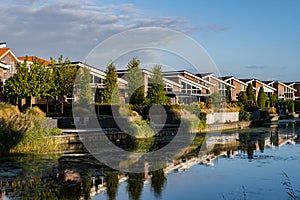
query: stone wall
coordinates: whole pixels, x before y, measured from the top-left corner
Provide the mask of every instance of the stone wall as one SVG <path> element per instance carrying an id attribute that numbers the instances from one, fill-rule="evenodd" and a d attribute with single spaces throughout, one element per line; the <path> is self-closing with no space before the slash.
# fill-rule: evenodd
<path id="1" fill-rule="evenodd" d="M 206 121 L 207 124 L 224 123 L 232 122 L 236 122 L 239 121 L 239 112 L 214 112 L 216 113 L 211 113 L 206 115 L 207 120 Z"/>

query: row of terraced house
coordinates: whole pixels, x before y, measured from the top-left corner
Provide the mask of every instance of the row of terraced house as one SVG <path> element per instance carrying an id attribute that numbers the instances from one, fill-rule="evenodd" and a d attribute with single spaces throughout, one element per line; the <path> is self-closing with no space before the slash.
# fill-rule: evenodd
<path id="1" fill-rule="evenodd" d="M 191 103 L 191 101 L 203 101 L 212 94 L 218 92 L 224 100 L 226 97 L 226 90 L 230 88 L 232 100 L 237 100 L 237 96 L 241 91 L 245 91 L 249 83 L 252 83 L 257 98 L 260 87 L 263 87 L 267 96 L 274 94 L 278 95 L 279 100 L 294 100 L 300 98 L 300 82 L 263 81 L 256 79 L 239 79 L 233 76 L 221 77 L 217 77 L 212 73 L 200 73 L 194 74 L 185 70 L 181 70 L 177 71 L 167 71 L 163 72 L 164 77 L 165 89 L 166 95 L 170 97 L 172 103 Z M 0 43 L 0 86 L 4 85 L 7 79 L 17 73 L 16 64 L 19 62 L 24 62 L 25 57 L 18 57 L 11 49 L 6 47 L 6 43 Z M 72 62 L 72 65 L 76 65 L 80 67 L 84 67 L 90 69 L 91 79 L 91 84 L 94 94 L 96 89 L 105 87 L 103 81 L 106 77 L 106 73 L 98 68 L 89 65 L 82 62 Z M 118 70 L 118 85 L 121 91 L 122 99 L 125 100 L 126 96 L 126 89 L 127 81 L 122 78 L 127 72 L 127 70 Z M 142 68 L 142 73 L 145 87 L 144 92 L 146 96 L 150 79 L 152 75 L 151 71 Z M 34 56 L 30 56 L 26 58 L 29 65 L 33 62 Z M 3 98 L 2 87 L 0 87 L 0 100 Z M 38 58 L 46 64 L 50 64 L 50 62 L 44 59 Z M 38 103 L 37 101 L 32 103 Z"/>

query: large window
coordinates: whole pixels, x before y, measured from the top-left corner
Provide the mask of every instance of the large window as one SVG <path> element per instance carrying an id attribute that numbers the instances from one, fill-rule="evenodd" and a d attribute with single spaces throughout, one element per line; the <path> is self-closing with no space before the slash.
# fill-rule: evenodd
<path id="1" fill-rule="evenodd" d="M 193 85 L 190 85 L 190 84 L 183 81 L 182 82 L 183 88 L 181 89 L 182 93 L 197 95 L 201 94 L 203 92 L 201 91 L 202 89 L 201 87 L 197 87 Z"/>

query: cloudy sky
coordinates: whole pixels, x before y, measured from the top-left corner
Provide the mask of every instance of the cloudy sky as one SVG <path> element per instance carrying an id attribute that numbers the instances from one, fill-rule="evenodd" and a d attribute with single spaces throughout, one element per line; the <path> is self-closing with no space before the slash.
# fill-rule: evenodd
<path id="1" fill-rule="evenodd" d="M 74 61 L 83 61 L 90 52 L 99 44 L 115 34 L 135 28 L 146 27 L 161 27 L 182 32 L 192 38 L 206 50 L 216 64 L 222 75 L 232 75 L 242 78 L 250 77 L 266 80 L 283 80 L 300 81 L 299 65 L 300 61 L 300 2 L 296 0 L 282 1 L 277 0 L 253 1 L 245 1 L 241 2 L 236 0 L 203 1 L 195 0 L 186 1 L 166 0 L 162 1 L 154 0 L 137 0 L 133 1 L 121 0 L 79 0 L 75 1 L 61 0 L 44 1 L 40 0 L 7 0 L 0 3 L 1 8 L 0 17 L 0 41 L 5 41 L 17 56 L 34 55 L 47 59 L 51 57 L 58 58 L 60 54 Z"/>

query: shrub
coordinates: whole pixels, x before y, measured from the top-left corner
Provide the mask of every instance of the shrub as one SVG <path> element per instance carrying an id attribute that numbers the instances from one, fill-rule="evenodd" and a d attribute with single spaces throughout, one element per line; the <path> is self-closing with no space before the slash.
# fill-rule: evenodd
<path id="1" fill-rule="evenodd" d="M 250 119 L 250 113 L 242 109 L 239 111 L 239 121 L 249 121 Z"/>
<path id="2" fill-rule="evenodd" d="M 59 128 L 52 128 L 50 132 L 52 136 L 53 135 L 62 135 L 62 130 Z"/>
<path id="3" fill-rule="evenodd" d="M 151 126 L 149 121 L 147 120 L 140 120 L 136 121 L 129 122 L 130 124 L 130 130 L 128 130 L 131 135 L 137 138 L 147 138 L 151 137 L 155 135 L 155 131 L 154 130 Z"/>

